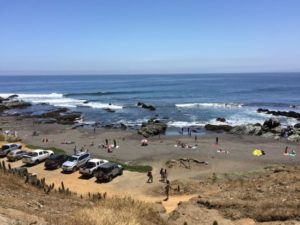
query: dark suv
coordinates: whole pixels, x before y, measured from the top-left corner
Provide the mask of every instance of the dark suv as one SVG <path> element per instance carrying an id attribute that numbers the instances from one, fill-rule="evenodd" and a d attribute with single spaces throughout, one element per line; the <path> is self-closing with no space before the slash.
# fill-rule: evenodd
<path id="1" fill-rule="evenodd" d="M 58 155 L 52 155 L 47 159 L 46 160 L 44 165 L 46 169 L 56 169 L 62 166 L 63 163 L 67 161 L 69 157 L 68 155 L 60 154 Z"/>
<path id="2" fill-rule="evenodd" d="M 94 173 L 94 176 L 98 179 L 96 180 L 100 182 L 105 181 L 110 181 L 115 177 L 123 174 L 123 167 L 120 165 L 115 163 L 109 162 L 100 166 Z"/>

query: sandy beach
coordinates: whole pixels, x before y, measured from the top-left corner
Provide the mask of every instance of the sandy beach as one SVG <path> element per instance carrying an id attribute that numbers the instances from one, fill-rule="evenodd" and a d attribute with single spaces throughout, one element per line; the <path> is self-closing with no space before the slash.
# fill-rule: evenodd
<path id="1" fill-rule="evenodd" d="M 89 150 L 94 158 L 99 158 L 112 160 L 130 164 L 145 165 L 151 165 L 153 169 L 154 181 L 151 185 L 147 183 L 147 177 L 145 173 L 125 171 L 123 176 L 118 177 L 109 183 L 100 184 L 96 182 L 94 177 L 89 179 L 83 179 L 78 172 L 71 174 L 63 174 L 60 169 L 51 171 L 45 171 L 43 163 L 28 168 L 29 172 L 37 174 L 40 178 L 44 177 L 48 183 L 55 183 L 58 187 L 62 180 L 70 190 L 86 196 L 88 193 L 107 192 L 109 195 L 132 196 L 137 199 L 153 202 L 162 201 L 164 197 L 163 190 L 165 184 L 159 181 L 160 176 L 159 173 L 160 168 L 166 168 L 168 169 L 168 179 L 171 181 L 200 182 L 213 174 L 237 173 L 257 171 L 267 166 L 275 164 L 299 164 L 299 156 L 293 157 L 284 156 L 283 153 L 286 146 L 298 152 L 298 145 L 285 141 L 277 141 L 260 137 L 248 136 L 238 136 L 226 134 L 210 134 L 198 136 L 196 142 L 194 135 L 190 136 L 186 135 L 153 137 L 148 139 L 150 145 L 142 147 L 140 143 L 143 138 L 134 131 L 125 131 L 110 129 L 98 129 L 84 128 L 74 129 L 70 126 L 54 124 L 33 124 L 31 119 L 16 120 L 14 117 L 0 117 L 2 130 L 16 130 L 18 137 L 22 138 L 22 143 L 40 146 L 46 149 L 50 147 L 57 147 L 65 150 L 68 154 L 72 155 L 75 145 L 78 150 L 83 146 Z M 180 167 L 167 168 L 166 163 L 169 160 L 175 160 L 182 158 L 192 158 L 205 163 L 197 166 L 193 164 L 190 169 Z M 162 202 L 169 213 L 177 207 L 177 203 L 181 201 L 185 201 L 195 196 L 194 193 L 184 193 L 180 195 L 172 196 L 168 202 Z M 109 154 L 105 148 L 99 148 L 98 145 L 105 144 L 105 138 L 112 144 L 115 139 L 119 147 Z M 175 147 L 178 140 L 191 145 L 198 145 L 194 149 Z M 252 152 L 256 147 L 265 151 L 266 155 L 259 157 L 252 156 Z M 21 161 L 11 163 L 12 167 L 17 167 L 22 165 Z M 219 139 L 219 144 L 215 145 L 215 139 L 217 135 Z M 61 144 L 65 141 L 71 141 L 75 144 Z M 39 136 L 32 136 L 33 131 L 37 131 Z M 227 154 L 218 152 L 219 148 L 227 152 Z M 43 139 L 48 139 L 47 143 L 43 142 Z"/>

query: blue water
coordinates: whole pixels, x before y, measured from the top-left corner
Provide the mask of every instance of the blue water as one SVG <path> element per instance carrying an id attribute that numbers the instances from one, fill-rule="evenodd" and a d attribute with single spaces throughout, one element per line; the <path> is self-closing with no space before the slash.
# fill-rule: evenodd
<path id="1" fill-rule="evenodd" d="M 0 76 L 0 96 L 5 96 L 11 94 L 20 94 L 20 98 L 35 103 L 45 102 L 57 106 L 65 106 L 75 111 L 82 111 L 85 121 L 98 121 L 104 124 L 122 122 L 133 125 L 137 125 L 146 120 L 156 115 L 167 122 L 170 127 L 178 127 L 194 125 L 202 126 L 207 123 L 214 123 L 216 117 L 225 117 L 229 124 L 236 124 L 260 122 L 264 121 L 269 115 L 255 113 L 257 108 L 300 111 L 300 73 L 252 74 L 248 74 L 223 74 L 179 75 L 136 75 L 92 76 Z M 154 105 L 158 110 L 150 111 L 136 107 L 138 101 Z M 292 119 L 281 118 L 284 123 L 295 123 L 296 121 Z M 107 112 L 102 108 L 112 108 L 115 112 Z M 295 104 L 296 108 L 290 109 L 291 105 Z"/>

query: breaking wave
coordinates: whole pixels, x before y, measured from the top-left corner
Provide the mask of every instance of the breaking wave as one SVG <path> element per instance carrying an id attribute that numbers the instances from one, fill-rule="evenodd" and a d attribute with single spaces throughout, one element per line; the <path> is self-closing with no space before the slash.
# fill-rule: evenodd
<path id="1" fill-rule="evenodd" d="M 243 107 L 243 104 L 233 103 L 186 103 L 184 104 L 175 104 L 176 107 L 181 108 L 213 108 L 239 108 Z"/>
<path id="2" fill-rule="evenodd" d="M 66 107 L 70 108 L 83 107 L 87 107 L 99 109 L 105 108 L 116 109 L 121 109 L 124 107 L 123 106 L 106 103 L 96 102 L 89 102 L 85 100 L 66 97 L 63 94 L 59 93 L 52 93 L 48 94 L 15 94 L 18 95 L 17 99 L 21 100 L 35 104 L 44 103 L 58 107 Z M 4 94 L 0 94 L 0 96 L 6 98 L 14 94 L 10 93 L 2 93 Z"/>
<path id="3" fill-rule="evenodd" d="M 114 92 L 85 92 L 79 93 L 81 92 L 77 93 L 68 93 L 64 94 L 65 97 L 80 96 L 97 96 L 114 95 L 120 95 L 139 94 L 144 93 L 146 92 L 136 91 L 118 91 Z"/>

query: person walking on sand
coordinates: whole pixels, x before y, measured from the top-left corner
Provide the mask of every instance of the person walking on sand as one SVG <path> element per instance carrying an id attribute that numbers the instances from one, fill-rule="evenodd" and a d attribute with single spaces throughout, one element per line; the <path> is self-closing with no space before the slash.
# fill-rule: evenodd
<path id="1" fill-rule="evenodd" d="M 182 136 L 184 133 L 184 128 L 182 126 L 181 131 Z"/>
<path id="2" fill-rule="evenodd" d="M 149 170 L 147 174 L 148 178 L 147 183 L 153 183 L 153 175 L 151 170 Z"/>
<path id="3" fill-rule="evenodd" d="M 96 132 L 96 127 L 94 127 L 93 129 L 94 135 Z"/>
<path id="4" fill-rule="evenodd" d="M 194 139 L 195 141 L 195 145 L 197 142 L 197 135 L 195 135 Z"/>
<path id="5" fill-rule="evenodd" d="M 168 201 L 169 197 L 170 189 L 171 191 L 171 186 L 169 180 L 167 180 L 166 183 L 165 189 L 166 199 L 165 197 L 164 201 Z"/>
<path id="6" fill-rule="evenodd" d="M 108 147 L 108 139 L 105 139 L 106 146 Z"/>
<path id="7" fill-rule="evenodd" d="M 161 181 L 163 181 L 164 175 L 164 169 L 162 167 L 160 170 Z"/>
<path id="8" fill-rule="evenodd" d="M 116 148 L 117 146 L 116 140 L 114 138 L 113 143 L 113 147 Z"/>
<path id="9" fill-rule="evenodd" d="M 164 182 L 166 182 L 168 177 L 167 169 L 165 169 L 163 174 Z"/>
<path id="10" fill-rule="evenodd" d="M 216 137 L 215 144 L 218 145 L 219 139 L 220 138 Z"/>
<path id="11" fill-rule="evenodd" d="M 284 155 L 287 155 L 288 153 L 288 146 L 286 146 L 284 153 Z"/>

